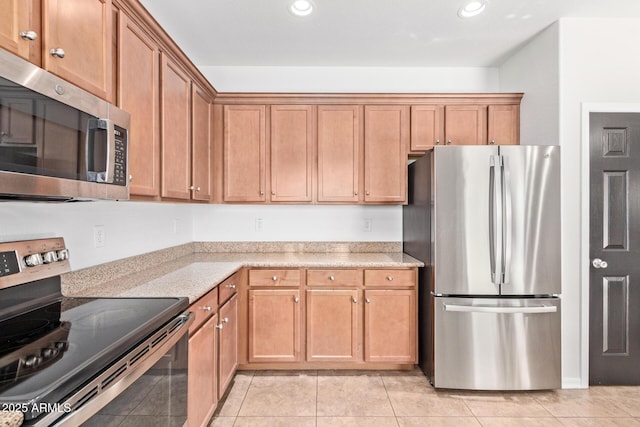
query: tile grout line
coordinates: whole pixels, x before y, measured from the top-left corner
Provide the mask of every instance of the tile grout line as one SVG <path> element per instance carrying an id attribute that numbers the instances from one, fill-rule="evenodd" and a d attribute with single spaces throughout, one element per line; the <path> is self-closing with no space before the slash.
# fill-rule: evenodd
<path id="1" fill-rule="evenodd" d="M 385 392 L 391 408 L 393 412 L 395 421 L 396 421 L 396 425 L 399 427 L 399 422 L 397 414 L 394 407 L 387 388 L 386 382 L 384 381 L 384 377 L 378 373 L 378 377 L 379 377 L 382 383 L 385 390 Z"/>
<path id="2" fill-rule="evenodd" d="M 238 408 L 238 410 L 234 419 L 233 426 L 235 426 L 237 422 L 241 409 L 244 404 L 250 388 L 252 384 L 255 377 L 255 371 L 252 371 L 251 379 L 245 391 L 244 395 L 240 404 Z"/>

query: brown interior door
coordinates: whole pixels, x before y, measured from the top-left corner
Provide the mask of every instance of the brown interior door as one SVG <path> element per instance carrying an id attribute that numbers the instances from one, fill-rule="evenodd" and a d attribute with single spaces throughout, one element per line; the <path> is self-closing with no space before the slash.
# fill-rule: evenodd
<path id="1" fill-rule="evenodd" d="M 640 260 L 640 114 L 628 113 L 591 113 L 590 118 L 590 325 L 590 384 L 640 384 Z"/>

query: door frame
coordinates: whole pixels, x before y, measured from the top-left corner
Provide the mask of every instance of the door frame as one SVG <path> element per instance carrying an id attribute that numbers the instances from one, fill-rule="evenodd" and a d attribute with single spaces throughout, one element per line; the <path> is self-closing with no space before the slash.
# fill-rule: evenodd
<path id="1" fill-rule="evenodd" d="M 590 316 L 589 305 L 590 253 L 590 218 L 589 214 L 590 210 L 589 204 L 590 194 L 590 124 L 589 117 L 590 113 L 640 113 L 640 103 L 597 103 L 583 102 L 581 118 L 581 155 L 582 159 L 581 176 L 581 218 L 580 267 L 580 291 L 581 319 L 580 323 L 581 337 L 581 371 L 580 388 L 589 388 L 589 324 Z"/>

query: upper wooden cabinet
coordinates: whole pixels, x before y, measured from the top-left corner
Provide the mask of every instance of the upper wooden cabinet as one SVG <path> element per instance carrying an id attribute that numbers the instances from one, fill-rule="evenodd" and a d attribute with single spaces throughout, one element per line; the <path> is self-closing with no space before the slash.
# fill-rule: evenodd
<path id="1" fill-rule="evenodd" d="M 112 48 L 113 32 L 113 12 L 111 0 L 50 0 L 42 2 L 42 62 L 45 69 L 106 100 L 115 101 L 114 97 L 112 67 L 114 57 Z"/>
<path id="2" fill-rule="evenodd" d="M 404 202 L 406 198 L 407 152 L 409 132 L 409 108 L 405 106 L 391 105 L 387 106 L 364 106 L 364 123 L 365 127 L 364 140 L 365 195 L 364 200 L 368 202 Z"/>
<path id="3" fill-rule="evenodd" d="M 161 179 L 161 196 L 167 198 L 189 200 L 191 196 L 191 176 L 190 172 L 191 156 L 191 107 L 190 103 L 191 93 L 191 81 L 188 75 L 170 58 L 166 54 L 161 54 L 161 122 L 162 126 L 161 161 L 162 168 Z"/>
<path id="4" fill-rule="evenodd" d="M 0 47 L 39 65 L 40 31 L 40 22 L 34 19 L 35 9 L 40 5 L 32 0 L 2 0 L 0 3 Z"/>
<path id="5" fill-rule="evenodd" d="M 411 123 L 410 148 L 412 152 L 417 152 L 426 151 L 444 142 L 444 131 L 445 119 L 444 106 L 440 105 L 420 105 L 411 107 Z"/>
<path id="6" fill-rule="evenodd" d="M 361 118 L 361 107 L 356 105 L 319 105 L 317 109 L 317 119 L 318 183 L 317 198 L 319 202 L 346 202 L 357 203 L 359 199 L 361 153 L 362 153 L 360 130 Z"/>
<path id="7" fill-rule="evenodd" d="M 449 105 L 445 107 L 445 139 L 447 145 L 481 145 L 486 144 L 486 107 L 478 105 Z"/>
<path id="8" fill-rule="evenodd" d="M 307 105 L 273 105 L 270 110 L 270 170 L 271 202 L 312 202 L 312 186 L 313 152 L 315 144 L 314 135 L 314 107 Z"/>
<path id="9" fill-rule="evenodd" d="M 520 123 L 520 112 L 519 105 L 490 105 L 488 108 L 488 143 L 500 145 L 515 145 L 519 144 Z"/>
<path id="10" fill-rule="evenodd" d="M 266 107 L 262 105 L 229 105 L 224 107 L 223 118 L 223 198 L 224 202 L 261 202 L 266 200 L 265 193 L 266 139 Z"/>
<path id="11" fill-rule="evenodd" d="M 158 45 L 140 27 L 125 14 L 121 12 L 119 16 L 118 59 L 118 106 L 131 114 L 129 133 L 129 172 L 132 178 L 130 189 L 131 195 L 158 197 L 160 193 L 160 121 L 159 108 L 160 98 L 159 89 L 160 55 Z"/>
<path id="12" fill-rule="evenodd" d="M 192 123 L 191 127 L 192 131 L 191 182 L 191 198 L 194 200 L 205 201 L 209 201 L 212 193 L 212 131 L 211 127 L 212 119 L 211 117 L 212 101 L 208 94 L 194 83 L 192 86 L 192 112 L 191 110 Z"/>

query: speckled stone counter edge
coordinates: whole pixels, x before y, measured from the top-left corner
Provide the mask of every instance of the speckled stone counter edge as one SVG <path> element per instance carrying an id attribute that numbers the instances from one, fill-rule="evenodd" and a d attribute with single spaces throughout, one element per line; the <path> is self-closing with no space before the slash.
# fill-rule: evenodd
<path id="1" fill-rule="evenodd" d="M 0 427 L 17 427 L 21 425 L 23 421 L 24 417 L 22 412 L 0 411 Z"/>
<path id="2" fill-rule="evenodd" d="M 103 284 L 155 267 L 167 267 L 154 270 L 154 276 L 168 273 L 174 267 L 171 262 L 180 258 L 197 253 L 402 253 L 402 242 L 193 242 L 123 259 L 64 274 L 61 279 L 63 291 L 72 289 L 74 294 L 93 287 L 97 284 Z"/>

